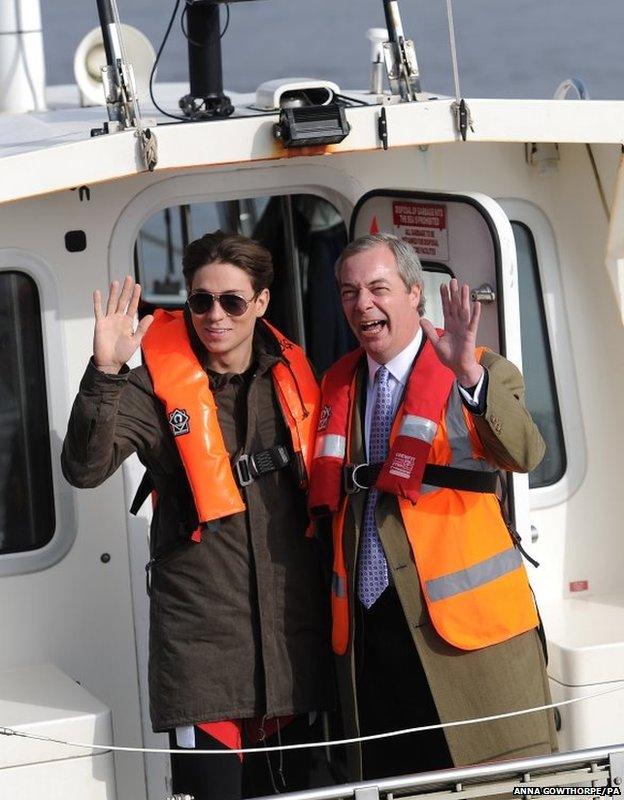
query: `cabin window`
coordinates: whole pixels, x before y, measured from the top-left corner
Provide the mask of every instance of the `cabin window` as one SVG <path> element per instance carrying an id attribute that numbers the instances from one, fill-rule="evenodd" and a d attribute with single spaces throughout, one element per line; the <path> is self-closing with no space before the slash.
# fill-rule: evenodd
<path id="1" fill-rule="evenodd" d="M 252 237 L 267 247 L 273 255 L 275 273 L 267 319 L 293 340 L 303 345 L 311 361 L 320 373 L 356 344 L 342 313 L 340 299 L 334 276 L 334 262 L 347 243 L 347 228 L 335 207 L 323 198 L 307 194 L 296 194 L 188 204 L 165 209 L 152 216 L 141 229 L 135 246 L 135 267 L 138 279 L 144 288 L 145 311 L 154 307 L 181 307 L 186 297 L 181 261 L 184 247 L 191 241 L 217 229 Z"/>
<path id="2" fill-rule="evenodd" d="M 425 312 L 424 316 L 435 326 L 439 328 L 444 328 L 444 317 L 441 300 L 440 289 L 442 285 L 448 285 L 451 278 L 455 277 L 454 273 L 447 265 L 437 262 L 433 262 L 422 260 L 425 305 Z"/>
<path id="3" fill-rule="evenodd" d="M 521 318 L 521 338 L 526 389 L 526 404 L 539 428 L 546 443 L 546 453 L 542 462 L 529 476 L 529 484 L 531 488 L 545 487 L 557 483 L 566 471 L 566 454 L 559 405 L 557 397 L 549 338 L 546 323 L 542 291 L 534 241 L 528 226 L 518 222 L 512 222 L 518 259 L 519 291 Z"/>
<path id="4" fill-rule="evenodd" d="M 0 272 L 0 414 L 0 554 L 35 550 L 47 544 L 53 536 L 55 521 L 42 335 L 38 289 L 33 280 L 22 272 Z"/>

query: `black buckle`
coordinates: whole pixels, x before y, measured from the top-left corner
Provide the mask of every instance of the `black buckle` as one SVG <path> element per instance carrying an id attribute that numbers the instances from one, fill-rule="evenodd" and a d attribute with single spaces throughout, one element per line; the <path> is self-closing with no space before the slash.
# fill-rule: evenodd
<path id="1" fill-rule="evenodd" d="M 290 457 L 288 449 L 282 445 L 278 445 L 256 453 L 250 456 L 254 475 L 258 477 L 283 468 L 290 463 Z"/>
<path id="2" fill-rule="evenodd" d="M 146 591 L 147 595 L 151 597 L 151 588 L 152 590 L 151 582 L 152 584 L 151 577 L 151 572 L 152 568 L 157 559 L 153 558 L 145 565 L 146 581 Z"/>
<path id="3" fill-rule="evenodd" d="M 250 457 L 246 454 L 242 454 L 233 465 L 237 476 L 239 485 L 242 487 L 246 486 L 252 483 L 255 478 L 251 473 L 249 467 Z"/>
<path id="4" fill-rule="evenodd" d="M 243 454 L 234 462 L 233 467 L 236 473 L 239 485 L 243 487 L 247 486 L 258 478 L 262 476 L 283 468 L 289 464 L 291 459 L 287 447 L 278 444 L 277 446 L 263 450 L 251 455 Z"/>

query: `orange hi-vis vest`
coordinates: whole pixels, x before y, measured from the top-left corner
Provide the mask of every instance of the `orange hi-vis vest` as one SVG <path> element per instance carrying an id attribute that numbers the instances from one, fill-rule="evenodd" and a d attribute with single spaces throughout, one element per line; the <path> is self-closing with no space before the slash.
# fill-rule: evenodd
<path id="1" fill-rule="evenodd" d="M 376 488 L 395 493 L 429 614 L 436 633 L 453 646 L 465 650 L 478 649 L 507 640 L 538 625 L 537 612 L 522 559 L 503 518 L 497 494 L 422 484 L 424 441 L 427 445 L 425 464 L 492 473 L 497 468 L 488 462 L 470 413 L 464 406 L 452 374 L 439 361 L 428 340 L 416 360 L 391 431 L 389 454 L 375 484 Z M 347 354 L 328 371 L 322 386 L 322 410 L 311 477 L 310 506 L 312 513 L 333 512 L 334 561 L 332 586 L 333 648 L 338 655 L 346 653 L 350 636 L 349 586 L 343 547 L 344 528 L 348 499 L 342 486 L 342 472 L 350 446 L 356 402 L 356 378 L 362 350 Z M 476 349 L 477 358 L 484 348 Z"/>
<path id="2" fill-rule="evenodd" d="M 217 417 L 217 410 L 207 375 L 193 351 L 182 311 L 156 310 L 153 322 L 143 340 L 142 349 L 156 395 L 162 403 L 184 467 L 194 500 L 200 525 L 192 538 L 197 539 L 202 525 L 245 510 L 245 505 L 234 476 Z M 279 345 L 282 357 L 271 369 L 274 389 L 285 421 L 289 430 L 294 457 L 297 461 L 301 487 L 307 488 L 318 416 L 320 393 L 315 377 L 302 349 L 288 340 L 272 326 L 262 320 Z"/>

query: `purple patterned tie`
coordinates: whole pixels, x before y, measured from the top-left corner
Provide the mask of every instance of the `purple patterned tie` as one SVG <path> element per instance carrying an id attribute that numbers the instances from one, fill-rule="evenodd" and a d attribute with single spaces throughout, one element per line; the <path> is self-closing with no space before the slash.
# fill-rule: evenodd
<path id="1" fill-rule="evenodd" d="M 371 488 L 368 493 L 364 510 L 359 557 L 359 567 L 358 596 L 363 605 L 368 609 L 375 603 L 389 584 L 387 563 L 379 535 L 375 519 L 375 509 L 379 495 L 378 490 Z M 390 374 L 385 366 L 380 366 L 375 376 L 376 394 L 371 423 L 368 452 L 370 464 L 384 461 L 387 457 L 392 420 L 392 393 L 389 384 Z"/>

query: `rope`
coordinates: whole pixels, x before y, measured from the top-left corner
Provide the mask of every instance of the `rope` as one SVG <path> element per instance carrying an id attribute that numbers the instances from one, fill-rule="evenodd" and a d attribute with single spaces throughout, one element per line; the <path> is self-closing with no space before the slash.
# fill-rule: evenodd
<path id="1" fill-rule="evenodd" d="M 121 22 L 116 0 L 110 0 L 111 7 L 113 15 L 115 25 L 117 29 L 117 33 L 120 45 L 122 59 L 127 62 L 127 58 L 125 46 L 125 43 L 123 39 L 121 27 Z"/>
<path id="2" fill-rule="evenodd" d="M 463 141 L 466 141 L 468 128 L 474 132 L 474 128 L 471 113 L 467 103 L 461 96 L 460 89 L 457 53 L 453 15 L 452 0 L 446 0 L 446 6 L 450 48 L 454 82 L 455 100 L 452 104 L 451 107 L 455 120 L 456 127 Z"/>
<path id="3" fill-rule="evenodd" d="M 170 113 L 161 108 L 155 97 L 154 88 L 154 82 L 160 60 L 171 31 L 181 0 L 175 0 L 174 7 L 162 40 L 158 49 L 156 57 L 150 73 L 149 86 L 150 97 L 156 109 L 165 116 L 181 122 L 187 122 L 192 121 L 191 118 Z"/>
<path id="4" fill-rule="evenodd" d="M 458 63 L 452 4 L 452 0 L 446 0 L 447 19 L 449 36 L 449 40 L 453 73 L 455 98 L 458 105 L 461 99 L 459 79 Z"/>
<path id="5" fill-rule="evenodd" d="M 592 144 L 586 143 L 586 148 L 592 168 L 598 191 L 606 218 L 609 223 L 611 214 L 601 179 L 594 155 L 591 145 Z"/>
<path id="6" fill-rule="evenodd" d="M 333 747 L 389 738 L 422 732 L 494 721 L 552 709 L 624 691 L 624 685 L 613 689 L 532 708 L 482 717 L 423 726 L 358 737 L 348 738 L 330 741 L 313 742 L 265 747 L 235 748 L 224 750 L 145 748 L 73 742 L 57 738 L 25 733 L 6 727 L 0 727 L 0 736 L 14 736 L 71 747 L 94 750 L 149 754 L 190 754 L 199 755 L 248 754 L 262 753 L 291 750 Z"/>

